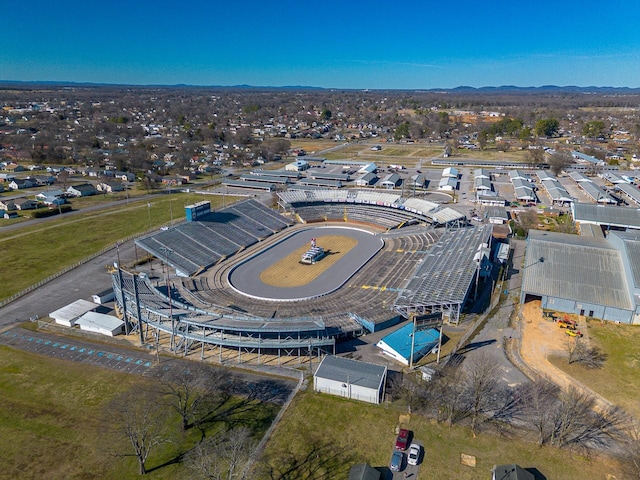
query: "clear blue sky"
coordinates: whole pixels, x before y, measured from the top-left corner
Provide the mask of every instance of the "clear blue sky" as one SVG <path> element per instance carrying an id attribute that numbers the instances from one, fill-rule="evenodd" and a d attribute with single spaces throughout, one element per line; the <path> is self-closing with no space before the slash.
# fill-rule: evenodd
<path id="1" fill-rule="evenodd" d="M 152 1 L 0 0 L 1 23 L 0 80 L 100 82 L 104 83 L 280 86 L 299 85 L 339 88 L 406 89 L 514 85 L 522 86 L 559 85 L 640 87 L 640 0 L 476 1 L 462 0 L 457 2 L 354 0 L 332 1 L 214 0 Z"/>

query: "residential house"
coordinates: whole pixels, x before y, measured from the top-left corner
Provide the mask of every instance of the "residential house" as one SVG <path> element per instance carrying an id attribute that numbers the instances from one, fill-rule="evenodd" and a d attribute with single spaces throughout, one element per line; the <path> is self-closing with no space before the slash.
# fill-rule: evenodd
<path id="1" fill-rule="evenodd" d="M 22 179 L 14 178 L 9 184 L 9 188 L 13 190 L 23 189 L 30 188 L 36 186 L 35 182 L 29 179 Z"/>
<path id="2" fill-rule="evenodd" d="M 162 177 L 162 183 L 163 185 L 174 186 L 180 186 L 187 182 L 185 182 L 184 178 L 177 176 L 165 176 L 167 177 Z"/>
<path id="3" fill-rule="evenodd" d="M 99 192 L 108 193 L 119 192 L 125 190 L 125 187 L 121 182 L 115 181 L 106 181 L 102 182 L 99 182 L 96 187 Z"/>
<path id="4" fill-rule="evenodd" d="M 15 163 L 11 162 L 13 163 L 9 163 L 5 166 L 4 166 L 3 170 L 10 172 L 20 172 L 25 170 L 25 168 L 19 164 Z"/>
<path id="5" fill-rule="evenodd" d="M 32 181 L 36 183 L 35 184 L 40 186 L 47 185 L 51 185 L 55 183 L 56 179 L 54 176 L 48 175 L 38 175 L 34 176 L 30 176 L 26 178 Z"/>
<path id="6" fill-rule="evenodd" d="M 15 206 L 17 210 L 24 210 L 33 209 L 37 208 L 38 202 L 34 200 L 25 198 L 15 199 L 14 202 Z"/>
<path id="7" fill-rule="evenodd" d="M 117 171 L 115 172 L 114 173 L 114 177 L 117 179 L 124 181 L 132 182 L 136 180 L 136 175 L 130 172 Z"/>
<path id="8" fill-rule="evenodd" d="M 0 210 L 9 211 L 16 210 L 15 201 L 14 199 L 0 199 Z"/>
<path id="9" fill-rule="evenodd" d="M 70 196 L 81 197 L 95 195 L 97 191 L 93 184 L 86 183 L 82 184 L 75 185 L 68 187 L 67 192 Z"/>
<path id="10" fill-rule="evenodd" d="M 8 183 L 15 179 L 16 178 L 15 175 L 8 173 L 0 173 L 0 182 L 7 183 Z"/>
<path id="11" fill-rule="evenodd" d="M 57 206 L 66 203 L 64 196 L 64 192 L 61 190 L 47 190 L 49 191 L 40 192 L 35 196 L 36 200 L 43 202 L 46 206 Z"/>

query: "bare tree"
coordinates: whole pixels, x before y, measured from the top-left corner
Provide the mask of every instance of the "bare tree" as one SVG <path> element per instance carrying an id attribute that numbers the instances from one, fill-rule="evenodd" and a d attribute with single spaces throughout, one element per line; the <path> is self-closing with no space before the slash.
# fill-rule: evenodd
<path id="1" fill-rule="evenodd" d="M 194 364 L 188 368 L 172 371 L 163 379 L 160 388 L 165 404 L 177 413 L 181 419 L 181 429 L 185 431 L 201 422 L 204 412 L 209 408 L 204 408 L 206 404 L 210 406 L 212 402 L 218 403 L 223 399 L 228 399 L 232 376 L 228 371 Z"/>
<path id="2" fill-rule="evenodd" d="M 518 222 L 526 234 L 530 229 L 536 228 L 539 221 L 537 213 L 535 209 L 530 209 L 523 212 L 518 212 Z"/>
<path id="3" fill-rule="evenodd" d="M 475 437 L 480 416 L 491 410 L 499 389 L 497 378 L 497 366 L 494 360 L 483 353 L 481 353 L 473 359 L 473 364 L 467 367 L 464 376 L 464 382 L 465 394 L 468 404 L 468 409 L 471 420 L 471 429 Z"/>
<path id="4" fill-rule="evenodd" d="M 431 384 L 431 388 L 432 402 L 437 411 L 437 417 L 439 421 L 445 421 L 450 427 L 466 415 L 465 394 L 465 386 L 463 380 L 463 375 L 461 369 L 454 367 L 447 367 L 443 371 Z"/>
<path id="5" fill-rule="evenodd" d="M 548 443 L 558 447 L 570 447 L 586 449 L 607 446 L 610 441 L 620 436 L 620 428 L 624 425 L 625 415 L 615 406 L 603 408 L 597 405 L 595 398 L 589 393 L 571 386 L 568 390 L 561 393 L 554 407 L 552 415 L 552 428 Z"/>
<path id="6" fill-rule="evenodd" d="M 212 437 L 207 438 L 198 443 L 186 457 L 185 462 L 190 471 L 198 478 L 214 480 L 229 480 L 233 479 L 244 480 L 251 478 L 250 466 L 249 464 L 250 456 L 255 447 L 255 441 L 251 435 L 251 431 L 245 427 L 241 427 L 228 431 L 222 431 Z"/>
<path id="7" fill-rule="evenodd" d="M 637 421 L 632 420 L 625 430 L 626 435 L 624 439 L 623 446 L 624 451 L 623 460 L 624 465 L 628 473 L 630 478 L 640 479 L 640 426 Z"/>
<path id="8" fill-rule="evenodd" d="M 555 176 L 559 175 L 565 168 L 573 163 L 573 160 L 570 153 L 566 151 L 558 151 L 550 155 L 548 162 L 552 171 Z"/>
<path id="9" fill-rule="evenodd" d="M 516 395 L 520 404 L 523 415 L 527 422 L 535 428 L 537 435 L 537 442 L 540 447 L 547 442 L 551 432 L 553 413 L 559 391 L 559 387 L 544 378 L 533 382 L 524 384 L 517 389 Z"/>
<path id="10" fill-rule="evenodd" d="M 602 351 L 598 346 L 589 346 L 587 342 L 580 338 L 571 339 L 567 338 L 565 348 L 568 355 L 568 364 L 576 363 L 589 368 L 602 368 L 607 358 L 607 354 Z"/>
<path id="11" fill-rule="evenodd" d="M 147 473 L 146 462 L 153 448 L 164 442 L 168 441 L 164 427 L 167 418 L 166 411 L 158 400 L 157 395 L 149 390 L 129 390 L 113 399 L 108 405 L 105 412 L 107 428 L 105 439 L 110 447 L 116 449 L 114 455 L 135 456 L 138 462 L 140 475 Z M 123 443 L 130 445 L 129 453 L 123 453 L 120 448 L 124 449 Z"/>

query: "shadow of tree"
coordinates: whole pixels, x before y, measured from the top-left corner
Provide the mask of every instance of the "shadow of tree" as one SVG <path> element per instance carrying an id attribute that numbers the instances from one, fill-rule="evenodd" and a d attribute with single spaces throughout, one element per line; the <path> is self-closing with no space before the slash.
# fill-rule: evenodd
<path id="1" fill-rule="evenodd" d="M 354 455 L 327 441 L 314 441 L 308 438 L 303 451 L 295 452 L 290 450 L 278 452 L 265 459 L 260 468 L 263 475 L 270 480 L 331 480 L 339 478 L 347 478 L 351 464 L 355 463 L 356 459 Z"/>

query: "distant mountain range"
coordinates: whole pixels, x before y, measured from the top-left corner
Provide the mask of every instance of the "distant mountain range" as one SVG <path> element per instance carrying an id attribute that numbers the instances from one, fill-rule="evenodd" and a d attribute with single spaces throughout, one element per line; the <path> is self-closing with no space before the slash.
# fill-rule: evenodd
<path id="1" fill-rule="evenodd" d="M 0 80 L 0 87 L 8 87 L 13 86 L 21 88 L 56 87 L 62 87 L 99 88 L 103 87 L 124 88 L 165 88 L 200 89 L 205 88 L 228 89 L 265 90 L 277 90 L 288 91 L 292 90 L 359 91 L 400 91 L 423 92 L 443 92 L 476 94 L 481 93 L 504 94 L 512 93 L 537 94 L 560 93 L 609 94 L 640 94 L 640 87 L 585 86 L 560 86 L 552 85 L 520 87 L 511 85 L 478 87 L 462 86 L 451 88 L 407 89 L 363 89 L 329 88 L 309 86 L 284 86 L 276 87 L 272 86 L 234 85 L 230 86 L 214 85 L 194 85 L 182 84 L 168 85 L 152 84 L 148 85 L 81 82 L 37 81 L 22 81 Z"/>

